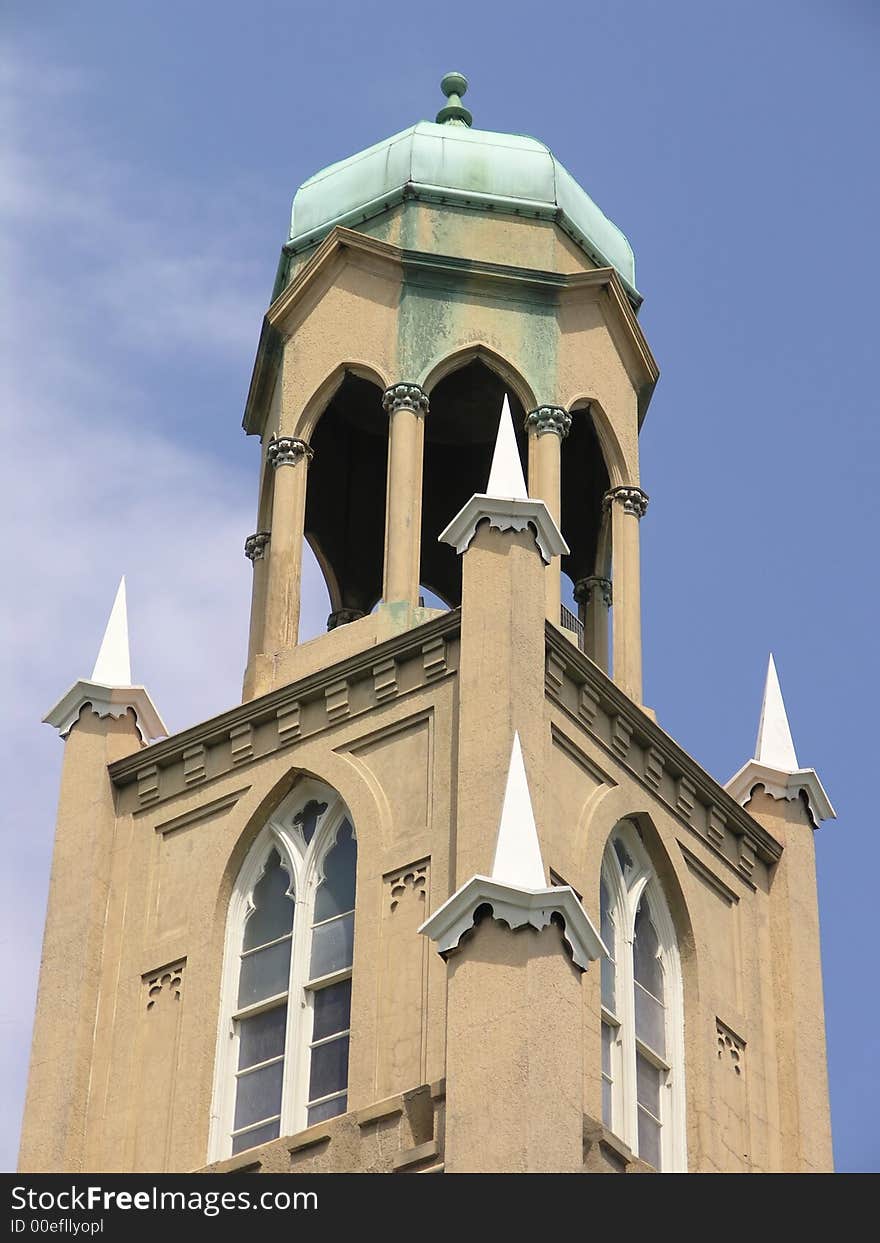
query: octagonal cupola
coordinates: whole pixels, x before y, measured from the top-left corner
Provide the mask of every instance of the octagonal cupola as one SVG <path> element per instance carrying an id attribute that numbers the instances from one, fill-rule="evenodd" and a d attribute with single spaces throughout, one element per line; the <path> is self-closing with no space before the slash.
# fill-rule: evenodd
<path id="1" fill-rule="evenodd" d="M 257 526 L 245 548 L 255 567 L 246 696 L 279 686 L 320 660 L 423 624 L 440 608 L 463 608 L 463 570 L 458 548 L 439 537 L 471 498 L 485 493 L 502 406 L 508 408 L 530 504 L 541 501 L 563 535 L 542 569 L 546 621 L 563 631 L 638 701 L 642 697 L 638 525 L 648 503 L 639 481 L 638 433 L 659 373 L 636 316 L 639 299 L 631 246 L 542 142 L 531 137 L 475 129 L 461 73 L 443 78 L 444 104 L 433 121 L 423 121 L 311 177 L 298 190 L 272 302 L 267 311 L 243 423 L 263 444 Z M 299 623 L 304 542 L 310 548 L 328 590 L 327 636 L 300 644 Z"/>
<path id="2" fill-rule="evenodd" d="M 431 204 L 460 211 L 542 220 L 558 226 L 593 267 L 614 267 L 634 307 L 642 301 L 636 287 L 634 253 L 624 233 L 607 217 L 543 142 L 526 135 L 494 132 L 473 127 L 472 116 L 460 101 L 468 86 L 465 76 L 450 72 L 440 83 L 448 101 L 433 121 L 422 121 L 362 151 L 327 167 L 305 181 L 294 196 L 289 237 L 285 244 L 278 293 L 301 255 L 308 252 L 338 224 L 404 244 L 417 240 L 422 249 L 430 232 L 409 222 L 400 234 L 391 223 L 391 215 L 405 203 Z M 475 258 L 482 244 L 479 229 L 463 238 L 459 228 L 456 242 Z M 449 230 L 441 230 L 435 245 L 449 249 Z"/>

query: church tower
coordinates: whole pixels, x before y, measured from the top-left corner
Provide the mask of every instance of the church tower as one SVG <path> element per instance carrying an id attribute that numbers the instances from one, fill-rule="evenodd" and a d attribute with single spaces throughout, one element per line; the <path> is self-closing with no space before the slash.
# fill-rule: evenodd
<path id="1" fill-rule="evenodd" d="M 243 428 L 261 444 L 258 513 L 244 549 L 253 566 L 252 608 L 241 704 L 170 737 L 144 687 L 132 684 L 122 586 L 92 678 L 77 682 L 47 717 L 66 742 L 20 1163 L 24 1171 L 818 1171 L 832 1168 L 813 832 L 833 811 L 815 772 L 798 765 L 772 660 L 755 756 L 723 788 L 668 736 L 642 701 L 640 527 L 649 505 L 640 480 L 639 434 L 659 373 L 637 317 L 641 301 L 630 244 L 541 141 L 474 129 L 461 74 L 446 75 L 441 112 L 312 177 L 298 190 L 248 393 Z M 321 564 L 332 604 L 325 635 L 298 641 L 304 541 Z"/>

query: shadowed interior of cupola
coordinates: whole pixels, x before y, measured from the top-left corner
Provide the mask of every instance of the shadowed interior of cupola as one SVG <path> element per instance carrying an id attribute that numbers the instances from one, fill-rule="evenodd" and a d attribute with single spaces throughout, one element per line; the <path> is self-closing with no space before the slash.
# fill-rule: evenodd
<path id="1" fill-rule="evenodd" d="M 524 475 L 527 470 L 527 438 L 523 427 L 525 414 L 521 401 L 505 382 L 480 359 L 476 359 L 441 379 L 430 392 L 430 412 L 426 418 L 422 510 L 421 551 L 421 583 L 453 608 L 461 604 L 462 560 L 451 546 L 438 543 L 438 536 L 472 495 L 486 491 L 504 395 L 508 394 Z"/>
<path id="2" fill-rule="evenodd" d="M 570 551 L 561 560 L 563 595 L 563 625 L 577 632 L 579 645 L 603 670 L 610 671 L 611 664 L 609 647 L 611 594 L 611 514 L 605 510 L 603 499 L 610 486 L 609 474 L 589 404 L 573 406 L 569 432 L 561 447 L 561 527 Z"/>
<path id="3" fill-rule="evenodd" d="M 561 559 L 562 570 L 576 584 L 582 579 L 596 575 L 610 576 L 610 540 L 607 541 L 607 550 L 599 545 L 603 522 L 603 497 L 610 487 L 609 475 L 590 411 L 588 407 L 573 410 L 570 430 L 561 447 L 561 529 L 571 551 Z"/>
<path id="4" fill-rule="evenodd" d="M 305 534 L 326 579 L 331 609 L 329 628 L 371 611 L 382 594 L 388 439 L 388 417 L 382 406 L 382 390 L 372 382 L 348 372 L 325 409 L 310 440 L 315 456 L 310 464 L 305 517 Z"/>

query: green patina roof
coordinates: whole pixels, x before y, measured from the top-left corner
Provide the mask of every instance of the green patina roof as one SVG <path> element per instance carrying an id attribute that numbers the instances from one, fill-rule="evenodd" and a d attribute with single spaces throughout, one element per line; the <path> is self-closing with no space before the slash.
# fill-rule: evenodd
<path id="1" fill-rule="evenodd" d="M 288 251 L 297 251 L 317 242 L 336 225 L 355 226 L 408 197 L 555 220 L 596 263 L 615 268 L 636 303 L 642 301 L 636 289 L 633 251 L 623 232 L 609 220 L 545 145 L 532 137 L 470 129 L 470 113 L 460 105 L 466 82 L 459 74 L 444 77 L 443 88 L 450 101 L 438 115 L 442 123 L 423 121 L 317 173 L 302 185 L 294 197 Z"/>

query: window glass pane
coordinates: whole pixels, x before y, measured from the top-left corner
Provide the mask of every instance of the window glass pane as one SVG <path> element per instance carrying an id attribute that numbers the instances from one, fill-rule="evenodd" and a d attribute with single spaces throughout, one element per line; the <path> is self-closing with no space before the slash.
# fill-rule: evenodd
<path id="1" fill-rule="evenodd" d="M 350 914 L 314 928 L 311 953 L 310 978 L 314 979 L 352 965 L 353 944 L 354 915 Z"/>
<path id="2" fill-rule="evenodd" d="M 327 809 L 327 803 L 311 799 L 304 806 L 293 818 L 293 824 L 298 827 L 306 846 L 310 843 L 314 835 L 318 820 Z"/>
<path id="3" fill-rule="evenodd" d="M 311 1107 L 307 1111 L 308 1126 L 342 1114 L 346 1111 L 347 1103 L 347 1096 L 344 1095 Z"/>
<path id="4" fill-rule="evenodd" d="M 660 1125 L 639 1108 L 638 1115 L 638 1138 L 639 1156 L 657 1169 L 661 1170 L 661 1158 Z"/>
<path id="5" fill-rule="evenodd" d="M 280 1113 L 282 1086 L 284 1063 L 280 1061 L 260 1069 L 242 1074 L 237 1081 L 237 1087 L 234 1126 L 235 1130 Z"/>
<path id="6" fill-rule="evenodd" d="M 291 946 L 290 938 L 264 949 L 259 950 L 242 958 L 239 985 L 238 1004 L 240 1008 L 286 991 L 288 987 Z"/>
<path id="7" fill-rule="evenodd" d="M 348 1055 L 349 1051 L 349 1038 L 348 1035 L 318 1046 L 312 1050 L 309 1100 L 314 1100 L 345 1089 L 347 1084 Z"/>
<path id="8" fill-rule="evenodd" d="M 640 902 L 635 921 L 635 936 L 633 950 L 635 979 L 661 1002 L 664 1000 L 662 967 L 659 958 L 659 940 L 651 920 L 647 903 L 644 896 Z"/>
<path id="9" fill-rule="evenodd" d="M 602 1079 L 602 1106 L 603 1124 L 610 1130 L 613 1126 L 612 1103 L 612 1084 L 608 1079 Z"/>
<path id="10" fill-rule="evenodd" d="M 278 851 L 274 849 L 269 854 L 264 871 L 255 886 L 251 898 L 254 908 L 246 919 L 243 946 L 243 950 L 253 949 L 290 933 L 293 925 L 294 903 L 287 891 L 293 887 L 290 876 L 282 865 Z"/>
<path id="11" fill-rule="evenodd" d="M 323 879 L 316 893 L 314 920 L 319 922 L 352 910 L 355 904 L 355 892 L 357 848 L 350 822 L 345 820 L 340 829 L 335 843 L 323 861 Z"/>
<path id="12" fill-rule="evenodd" d="M 622 871 L 624 875 L 633 870 L 633 861 L 627 849 L 621 840 L 618 837 L 613 843 L 613 847 Z"/>
<path id="13" fill-rule="evenodd" d="M 664 1058 L 666 1053 L 665 1028 L 665 1009 L 637 983 L 634 988 L 635 998 L 635 1026 L 637 1038 Z"/>
<path id="14" fill-rule="evenodd" d="M 663 1072 L 641 1055 L 637 1053 L 637 1096 L 639 1105 L 643 1106 L 659 1119 L 660 1116 L 660 1091 Z"/>
<path id="15" fill-rule="evenodd" d="M 602 1033 L 602 1072 L 610 1078 L 612 1074 L 612 1046 L 614 1038 L 614 1031 L 610 1025 L 603 1023 L 601 1031 Z"/>
<path id="16" fill-rule="evenodd" d="M 238 1069 L 244 1069 L 283 1054 L 285 1045 L 287 1006 L 281 1005 L 271 1010 L 239 1021 L 238 1025 L 239 1041 L 239 1054 Z"/>
<path id="17" fill-rule="evenodd" d="M 318 990 L 314 995 L 314 1019 L 312 1040 L 318 1040 L 348 1029 L 350 1025 L 351 981 L 347 980 L 330 987 Z"/>
<path id="18" fill-rule="evenodd" d="M 232 1143 L 232 1155 L 277 1138 L 279 1134 L 279 1121 L 277 1120 L 234 1137 Z"/>
<path id="19" fill-rule="evenodd" d="M 613 959 L 615 953 L 614 934 L 614 922 L 611 895 L 608 887 L 603 877 L 600 886 L 600 935 Z"/>
<path id="20" fill-rule="evenodd" d="M 616 1014 L 616 995 L 615 972 L 614 964 L 603 957 L 600 966 L 602 1003 L 612 1014 Z"/>

